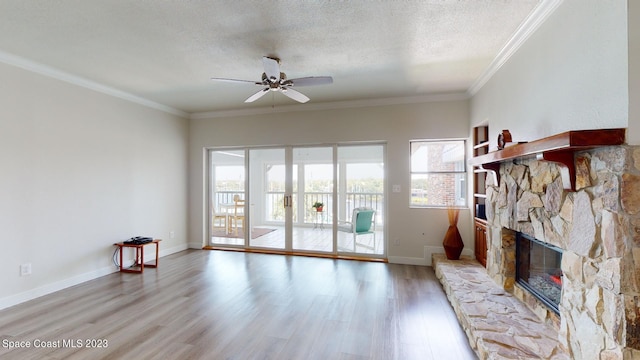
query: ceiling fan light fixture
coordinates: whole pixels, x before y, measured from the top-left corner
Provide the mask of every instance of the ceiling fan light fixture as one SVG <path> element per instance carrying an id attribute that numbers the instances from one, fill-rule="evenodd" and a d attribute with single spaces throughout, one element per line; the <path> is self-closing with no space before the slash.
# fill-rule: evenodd
<path id="1" fill-rule="evenodd" d="M 310 100 L 307 96 L 297 91 L 292 89 L 288 92 L 289 87 L 298 86 L 309 86 L 316 85 L 331 84 L 334 80 L 329 76 L 307 77 L 295 79 L 287 79 L 285 73 L 280 71 L 279 67 L 280 63 L 280 59 L 265 56 L 263 59 L 264 72 L 262 74 L 260 82 L 222 78 L 211 78 L 215 81 L 219 81 L 245 83 L 251 83 L 265 87 L 245 100 L 246 103 L 253 102 L 261 97 L 269 91 L 279 91 L 290 98 L 301 103 L 305 103 Z M 279 79 L 274 75 L 279 75 Z"/>

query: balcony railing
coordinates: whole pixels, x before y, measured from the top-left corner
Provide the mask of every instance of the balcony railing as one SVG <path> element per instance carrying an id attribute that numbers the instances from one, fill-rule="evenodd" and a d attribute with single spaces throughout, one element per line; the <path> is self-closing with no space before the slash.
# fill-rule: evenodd
<path id="1" fill-rule="evenodd" d="M 235 195 L 239 195 L 243 200 L 244 198 L 244 192 L 240 191 L 219 191 L 215 192 L 215 198 L 214 203 L 217 209 L 221 208 L 220 207 L 220 204 L 229 204 L 234 202 L 234 199 L 233 201 Z"/>
<path id="2" fill-rule="evenodd" d="M 353 209 L 360 207 L 369 207 L 376 210 L 376 226 L 382 226 L 384 217 L 384 198 L 383 193 L 346 192 L 344 201 L 339 202 L 338 217 L 340 219 L 350 220 Z M 293 217 L 293 223 L 298 225 L 305 224 L 314 224 L 317 220 L 316 210 L 311 207 L 316 202 L 320 202 L 324 204 L 323 211 L 327 214 L 333 214 L 333 193 L 329 192 L 306 192 L 303 196 L 302 204 L 298 203 L 298 194 L 293 195 L 294 212 Z M 280 223 L 284 222 L 285 216 L 285 211 L 283 205 L 284 192 L 266 192 L 264 200 L 264 209 L 260 213 L 264 214 L 262 221 L 269 223 Z M 234 195 L 239 194 L 244 199 L 244 193 L 233 191 L 217 191 L 215 198 L 215 206 L 220 209 L 219 203 L 232 203 Z M 331 216 L 326 216 L 324 220 L 331 224 Z M 301 214 L 304 220 L 301 222 L 298 220 Z"/>
<path id="3" fill-rule="evenodd" d="M 339 204 L 339 219 L 350 219 L 353 208 L 364 207 L 369 207 L 376 210 L 376 224 L 381 225 L 384 218 L 383 193 L 363 193 L 347 192 L 345 200 L 343 204 Z M 317 215 L 315 209 L 311 206 L 316 202 L 320 202 L 324 204 L 323 211 L 328 214 L 333 214 L 333 194 L 328 192 L 306 192 L 304 196 L 301 210 L 296 207 L 299 203 L 296 195 L 293 196 L 294 209 L 298 209 L 294 214 L 294 224 L 299 224 L 297 218 L 300 210 L 303 212 L 304 219 L 303 224 L 312 224 L 317 221 Z M 267 200 L 267 204 L 275 204 L 275 206 L 267 206 L 265 214 L 265 221 L 270 222 L 284 221 L 284 209 L 280 206 L 284 193 L 278 192 L 270 192 L 266 194 Z M 331 217 L 327 215 L 326 222 L 331 223 Z"/>

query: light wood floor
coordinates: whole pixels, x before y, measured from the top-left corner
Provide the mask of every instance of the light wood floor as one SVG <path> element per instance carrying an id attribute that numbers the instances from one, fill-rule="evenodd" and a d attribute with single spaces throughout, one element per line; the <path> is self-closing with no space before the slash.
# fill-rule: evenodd
<path id="1" fill-rule="evenodd" d="M 354 359 L 476 359 L 431 267 L 427 267 L 317 258 L 221 251 L 187 250 L 160 259 L 159 269 L 146 268 L 144 274 L 113 274 L 0 311 L 0 359 L 8 359 Z M 67 342 L 87 339 L 108 346 L 101 348 L 69 347 Z M 6 348 L 7 341 L 30 341 L 31 348 L 10 350 Z M 34 348 L 36 340 L 58 343 L 60 348 Z"/>

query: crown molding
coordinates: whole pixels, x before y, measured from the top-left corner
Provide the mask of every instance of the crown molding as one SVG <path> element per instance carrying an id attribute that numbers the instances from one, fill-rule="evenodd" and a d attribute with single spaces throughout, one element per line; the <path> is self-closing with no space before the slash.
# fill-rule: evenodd
<path id="1" fill-rule="evenodd" d="M 95 91 L 118 98 L 141 105 L 185 118 L 189 117 L 188 113 L 129 93 L 95 82 L 79 76 L 73 75 L 55 68 L 15 55 L 0 51 L 0 62 L 48 77 L 52 78 Z"/>
<path id="2" fill-rule="evenodd" d="M 367 107 L 396 105 L 435 102 L 456 101 L 469 99 L 469 94 L 462 92 L 457 93 L 439 94 L 414 96 L 356 100 L 318 103 L 310 103 L 271 107 L 266 107 L 213 111 L 207 112 L 191 113 L 190 119 L 206 119 L 243 116 L 258 115 L 273 113 L 281 113 L 311 111 L 330 110 Z"/>
<path id="3" fill-rule="evenodd" d="M 188 113 L 178 109 L 155 102 L 79 76 L 68 73 L 47 65 L 5 52 L 0 51 L 0 62 L 42 75 L 118 98 L 188 119 L 203 119 L 279 113 L 326 110 L 407 104 L 431 102 L 466 100 L 471 96 L 464 92 L 413 96 L 343 101 L 333 102 L 289 105 L 283 106 L 225 110 L 195 113 Z"/>
<path id="4" fill-rule="evenodd" d="M 514 34 L 500 51 L 488 67 L 483 73 L 471 86 L 467 91 L 469 97 L 474 96 L 495 74 L 523 44 L 556 10 L 561 5 L 564 0 L 542 0 L 539 4 L 518 28 Z"/>
<path id="5" fill-rule="evenodd" d="M 0 62 L 105 94 L 151 108 L 165 112 L 188 119 L 204 119 L 293 112 L 327 110 L 420 103 L 431 102 L 465 100 L 474 96 L 495 74 L 523 44 L 555 11 L 565 0 L 543 0 L 539 4 L 518 28 L 481 76 L 463 93 L 436 94 L 405 97 L 383 98 L 306 104 L 286 105 L 286 106 L 223 110 L 215 111 L 190 113 L 137 96 L 112 87 L 101 84 L 19 56 L 0 51 Z"/>

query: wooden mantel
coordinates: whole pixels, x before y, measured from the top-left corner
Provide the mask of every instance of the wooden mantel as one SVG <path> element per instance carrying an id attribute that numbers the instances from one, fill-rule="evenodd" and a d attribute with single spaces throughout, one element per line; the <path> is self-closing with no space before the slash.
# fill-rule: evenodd
<path id="1" fill-rule="evenodd" d="M 563 185 L 566 190 L 575 191 L 575 171 L 574 152 L 603 146 L 622 145 L 625 141 L 625 129 L 598 129 L 596 130 L 583 130 L 569 131 L 535 141 L 508 146 L 503 149 L 472 158 L 468 161 L 469 165 L 478 166 L 495 173 L 497 182 L 499 183 L 499 168 L 501 163 L 510 160 L 534 157 L 540 160 L 550 161 L 558 163 L 562 174 Z"/>

